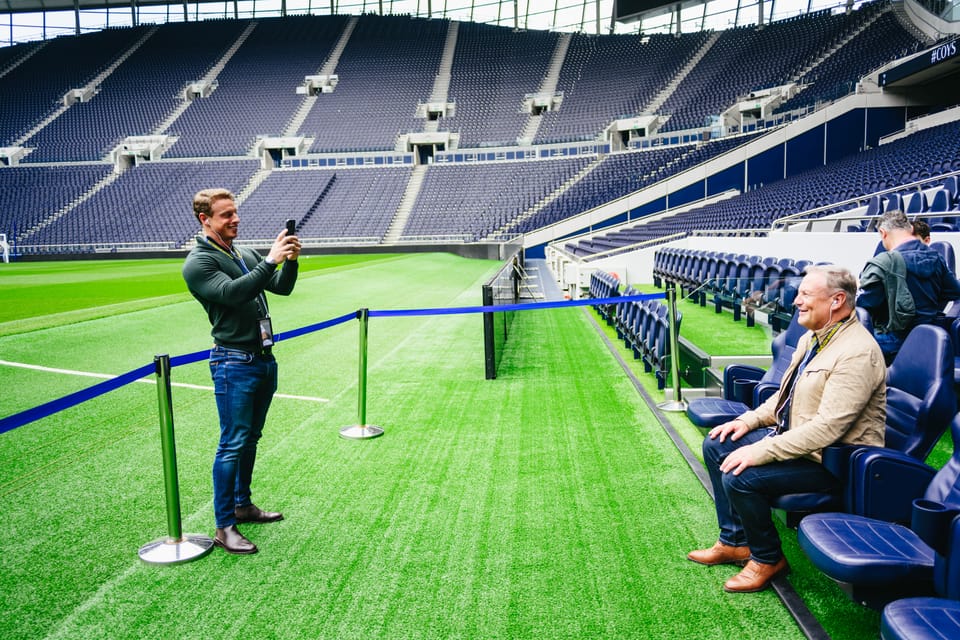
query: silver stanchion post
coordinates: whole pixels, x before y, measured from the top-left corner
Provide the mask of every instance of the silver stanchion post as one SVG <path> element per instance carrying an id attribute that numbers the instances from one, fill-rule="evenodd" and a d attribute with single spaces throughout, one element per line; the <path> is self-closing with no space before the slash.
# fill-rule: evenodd
<path id="1" fill-rule="evenodd" d="M 139 551 L 139 557 L 145 562 L 153 564 L 175 564 L 187 562 L 205 556 L 213 550 L 213 541 L 210 537 L 199 534 L 182 535 L 179 487 L 177 470 L 170 377 L 170 355 L 161 355 L 154 358 L 156 369 L 161 431 L 161 441 L 165 487 L 168 536 L 142 546 Z"/>
<path id="2" fill-rule="evenodd" d="M 383 435 L 383 428 L 366 424 L 366 398 L 367 376 L 367 341 L 369 318 L 369 309 L 363 308 L 358 311 L 358 318 L 360 322 L 359 354 L 358 391 L 358 423 L 341 429 L 339 433 L 342 437 L 352 439 L 368 439 Z"/>
<path id="3" fill-rule="evenodd" d="M 687 402 L 682 399 L 679 370 L 679 355 L 677 321 L 677 298 L 676 285 L 667 288 L 668 314 L 668 319 L 670 338 L 670 356 L 673 399 L 658 404 L 659 408 L 665 411 L 676 412 L 685 412 L 688 406 Z"/>

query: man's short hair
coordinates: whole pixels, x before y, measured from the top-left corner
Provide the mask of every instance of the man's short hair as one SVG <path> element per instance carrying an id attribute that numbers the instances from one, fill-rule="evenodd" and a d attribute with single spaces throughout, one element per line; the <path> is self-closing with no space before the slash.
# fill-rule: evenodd
<path id="1" fill-rule="evenodd" d="M 222 188 L 212 188 L 199 191 L 194 197 L 193 202 L 193 211 L 199 222 L 201 214 L 210 216 L 212 212 L 212 207 L 214 202 L 221 199 L 234 199 L 233 193 L 226 189 Z"/>
<path id="2" fill-rule="evenodd" d="M 890 231 L 896 229 L 908 231 L 913 234 L 913 226 L 911 222 L 901 210 L 896 209 L 882 213 L 878 227 L 886 231 Z"/>
<path id="3" fill-rule="evenodd" d="M 836 292 L 841 291 L 845 293 L 845 308 L 852 309 L 855 307 L 858 288 L 858 283 L 856 277 L 847 269 L 843 267 L 835 265 L 810 265 L 805 268 L 804 273 L 808 275 L 812 273 L 822 273 L 825 277 L 826 288 L 832 292 Z"/>
<path id="4" fill-rule="evenodd" d="M 913 223 L 913 234 L 924 241 L 930 238 L 931 229 L 928 223 L 923 220 L 915 220 Z"/>

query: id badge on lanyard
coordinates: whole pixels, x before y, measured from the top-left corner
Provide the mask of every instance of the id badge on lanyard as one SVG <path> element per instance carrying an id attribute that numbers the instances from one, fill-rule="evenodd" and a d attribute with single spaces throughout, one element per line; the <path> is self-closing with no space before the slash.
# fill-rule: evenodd
<path id="1" fill-rule="evenodd" d="M 272 322 L 266 304 L 265 297 L 262 292 L 257 295 L 257 303 L 262 315 L 258 319 L 258 332 L 262 347 L 266 348 L 274 345 L 274 335 L 272 327 Z M 248 274 L 249 270 L 239 253 L 232 254 L 232 256 L 244 274 Z"/>

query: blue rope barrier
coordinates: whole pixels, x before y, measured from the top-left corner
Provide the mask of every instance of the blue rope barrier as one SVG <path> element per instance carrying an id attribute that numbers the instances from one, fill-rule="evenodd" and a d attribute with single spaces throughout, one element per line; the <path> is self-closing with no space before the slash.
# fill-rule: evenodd
<path id="1" fill-rule="evenodd" d="M 616 304 L 666 298 L 665 294 L 661 293 L 654 294 L 642 294 L 605 298 L 588 298 L 584 299 L 498 305 L 398 310 L 369 310 L 369 317 L 393 317 L 460 314 L 491 312 L 522 311 L 540 309 L 547 309 L 567 307 L 590 306 L 604 304 Z"/>
<path id="2" fill-rule="evenodd" d="M 0 434 L 16 428 L 67 409 L 126 385 L 155 372 L 155 365 L 151 363 L 137 369 L 60 398 L 16 414 L 0 419 Z"/>
<path id="3" fill-rule="evenodd" d="M 124 386 L 155 372 L 155 364 L 152 363 L 63 397 L 0 419 L 0 434 L 60 412 Z M 657 293 L 605 298 L 590 298 L 584 299 L 501 305 L 399 310 L 371 310 L 368 317 L 394 317 L 462 314 L 492 312 L 521 311 L 606 304 L 616 304 L 665 298 L 665 294 Z M 360 311 L 354 311 L 329 320 L 276 334 L 275 339 L 279 342 L 338 325 L 357 318 Z M 209 358 L 209 349 L 174 357 L 170 359 L 171 368 L 201 361 Z"/>

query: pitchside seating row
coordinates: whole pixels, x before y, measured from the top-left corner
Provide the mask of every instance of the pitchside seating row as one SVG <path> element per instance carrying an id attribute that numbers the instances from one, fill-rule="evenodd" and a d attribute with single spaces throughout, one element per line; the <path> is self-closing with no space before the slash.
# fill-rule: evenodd
<path id="1" fill-rule="evenodd" d="M 786 512 L 788 526 L 799 526 L 799 544 L 817 568 L 836 581 L 851 598 L 870 607 L 885 608 L 881 624 L 883 638 L 944 638 L 960 627 L 957 579 L 960 548 L 960 448 L 955 447 L 951 460 L 939 472 L 923 463 L 949 425 L 954 443 L 960 443 L 960 418 L 953 383 L 951 338 L 938 326 L 922 325 L 912 331 L 887 373 L 887 422 L 884 447 L 829 446 L 824 452 L 824 465 L 841 480 L 842 490 L 831 494 L 808 493 L 777 497 L 772 507 Z M 725 421 L 762 401 L 765 390 L 777 385 L 791 357 L 796 339 L 804 331 L 793 332 L 796 318 L 790 329 L 773 340 L 774 364 L 745 405 L 728 399 L 693 399 L 687 414 L 698 425 L 708 428 Z M 950 599 L 929 597 L 935 592 Z M 728 381 L 728 385 L 735 390 L 737 381 Z"/>
<path id="2" fill-rule="evenodd" d="M 616 329 L 618 337 L 633 352 L 634 358 L 642 361 L 646 372 L 655 374 L 659 389 L 666 387 L 671 351 L 670 343 L 671 337 L 668 306 L 661 300 L 635 301 L 599 304 L 593 306 L 605 321 Z M 618 276 L 602 271 L 596 271 L 590 276 L 589 297 L 600 299 L 620 296 L 620 282 Z M 631 286 L 622 291 L 623 296 L 632 296 L 642 293 Z M 682 315 L 678 310 L 676 317 L 676 329 L 679 335 Z"/>
<path id="3" fill-rule="evenodd" d="M 960 564 L 960 448 L 955 445 L 952 457 L 939 471 L 910 456 L 886 449 L 867 450 L 849 465 L 849 493 L 857 500 L 846 513 L 811 514 L 800 523 L 798 535 L 800 546 L 817 568 L 836 581 L 857 602 L 882 610 L 881 635 L 887 639 L 955 638 L 960 630 Z M 960 443 L 960 414 L 950 423 L 954 443 Z M 932 597 L 936 592 L 945 598 Z"/>
<path id="4" fill-rule="evenodd" d="M 716 313 L 721 313 L 724 307 L 732 309 L 734 321 L 740 321 L 742 308 L 746 310 L 748 327 L 754 324 L 754 309 L 763 308 L 767 310 L 769 321 L 777 332 L 788 325 L 793 314 L 793 302 L 799 280 L 811 261 L 666 247 L 655 252 L 654 261 L 654 284 L 660 286 L 665 282 L 673 282 L 704 306 L 708 296 L 712 297 Z"/>

